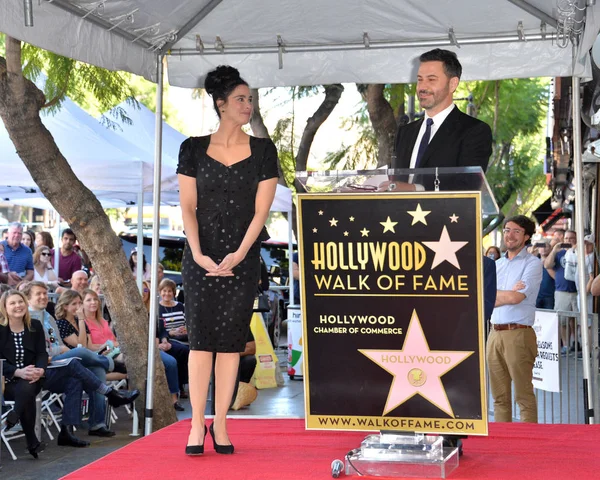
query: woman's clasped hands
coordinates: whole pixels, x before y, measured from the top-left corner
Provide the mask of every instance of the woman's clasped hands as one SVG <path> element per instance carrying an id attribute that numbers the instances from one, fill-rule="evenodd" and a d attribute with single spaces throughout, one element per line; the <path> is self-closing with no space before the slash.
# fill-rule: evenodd
<path id="1" fill-rule="evenodd" d="M 244 256 L 238 251 L 227 254 L 219 264 L 215 262 L 209 257 L 205 255 L 194 255 L 194 260 L 196 263 L 207 271 L 206 276 L 220 276 L 225 277 L 230 276 L 234 276 L 233 269 L 236 266 L 244 259 Z"/>

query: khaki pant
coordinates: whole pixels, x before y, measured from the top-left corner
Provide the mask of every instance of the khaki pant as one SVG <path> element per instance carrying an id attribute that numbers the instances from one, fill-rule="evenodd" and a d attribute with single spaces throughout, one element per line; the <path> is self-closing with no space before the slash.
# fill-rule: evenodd
<path id="1" fill-rule="evenodd" d="M 532 328 L 521 328 L 521 329 L 497 331 L 492 329 L 488 338 L 486 355 L 488 364 L 491 391 L 494 399 L 494 417 L 497 422 L 512 422 L 511 380 L 515 387 L 515 397 L 521 413 L 521 421 L 529 423 L 537 423 L 537 404 L 532 383 L 532 370 L 537 354 L 537 344 L 535 332 Z"/>

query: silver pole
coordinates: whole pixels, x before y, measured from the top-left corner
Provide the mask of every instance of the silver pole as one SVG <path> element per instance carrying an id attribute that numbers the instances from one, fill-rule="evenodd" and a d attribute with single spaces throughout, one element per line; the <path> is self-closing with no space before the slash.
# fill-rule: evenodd
<path id="1" fill-rule="evenodd" d="M 144 251 L 143 242 L 143 199 L 144 195 L 143 190 L 143 164 L 141 165 L 142 177 L 140 182 L 141 190 L 138 194 L 137 204 L 138 202 L 138 210 L 137 214 L 138 216 L 137 239 L 137 261 L 138 261 L 136 273 L 136 280 L 141 294 L 143 287 L 143 277 L 144 273 L 143 266 L 143 255 Z"/>
<path id="2" fill-rule="evenodd" d="M 293 273 L 293 263 L 292 259 L 293 255 L 293 231 L 292 220 L 293 216 L 292 213 L 292 209 L 287 213 L 288 221 L 288 240 L 289 262 L 289 300 L 289 305 L 296 305 L 294 300 L 295 296 L 295 291 Z"/>
<path id="3" fill-rule="evenodd" d="M 572 80 L 573 137 L 573 149 L 575 196 L 575 228 L 577 235 L 578 278 L 580 287 L 580 324 L 582 344 L 583 368 L 583 389 L 587 404 L 586 418 L 590 424 L 594 424 L 593 407 L 594 403 L 593 392 L 590 382 L 590 357 L 589 334 L 587 324 L 588 319 L 587 296 L 586 287 L 588 279 L 587 269 L 585 267 L 585 253 L 583 207 L 583 174 L 581 136 L 580 93 L 580 78 L 573 75 Z M 575 330 L 575 342 L 577 342 L 577 335 Z"/>
<path id="4" fill-rule="evenodd" d="M 148 362 L 146 396 L 145 425 L 144 434 L 148 435 L 152 433 L 153 411 L 153 380 L 155 367 L 154 358 L 155 349 L 156 323 L 158 308 L 158 298 L 156 294 L 157 288 L 156 282 L 158 271 L 159 255 L 160 224 L 161 168 L 162 136 L 163 82 L 163 55 L 157 55 L 157 89 L 155 122 L 155 152 L 153 198 L 153 218 L 151 268 L 151 287 L 148 338 Z"/>

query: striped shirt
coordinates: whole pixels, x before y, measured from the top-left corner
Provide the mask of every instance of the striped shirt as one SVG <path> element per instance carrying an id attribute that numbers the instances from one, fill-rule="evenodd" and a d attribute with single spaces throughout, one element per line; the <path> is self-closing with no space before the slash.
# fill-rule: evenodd
<path id="1" fill-rule="evenodd" d="M 177 302 L 174 306 L 167 307 L 159 304 L 159 319 L 163 324 L 168 333 L 171 334 L 172 331 L 180 327 L 185 326 L 185 309 L 182 303 Z"/>

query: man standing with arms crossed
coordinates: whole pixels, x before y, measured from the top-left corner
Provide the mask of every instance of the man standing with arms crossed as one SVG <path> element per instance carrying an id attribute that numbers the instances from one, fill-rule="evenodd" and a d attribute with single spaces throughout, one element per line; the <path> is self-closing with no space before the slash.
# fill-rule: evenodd
<path id="1" fill-rule="evenodd" d="M 506 220 L 503 231 L 507 254 L 496 262 L 497 274 L 497 299 L 491 321 L 491 330 L 488 339 L 486 355 L 488 363 L 491 390 L 494 401 L 494 417 L 496 422 L 512 422 L 511 381 L 515 386 L 515 396 L 523 422 L 537 423 L 537 403 L 533 389 L 532 378 L 532 370 L 537 354 L 537 342 L 536 335 L 532 327 L 535 319 L 535 305 L 541 282 L 543 266 L 538 258 L 527 252 L 526 246 L 535 230 L 535 224 L 525 216 L 519 215 Z"/>

